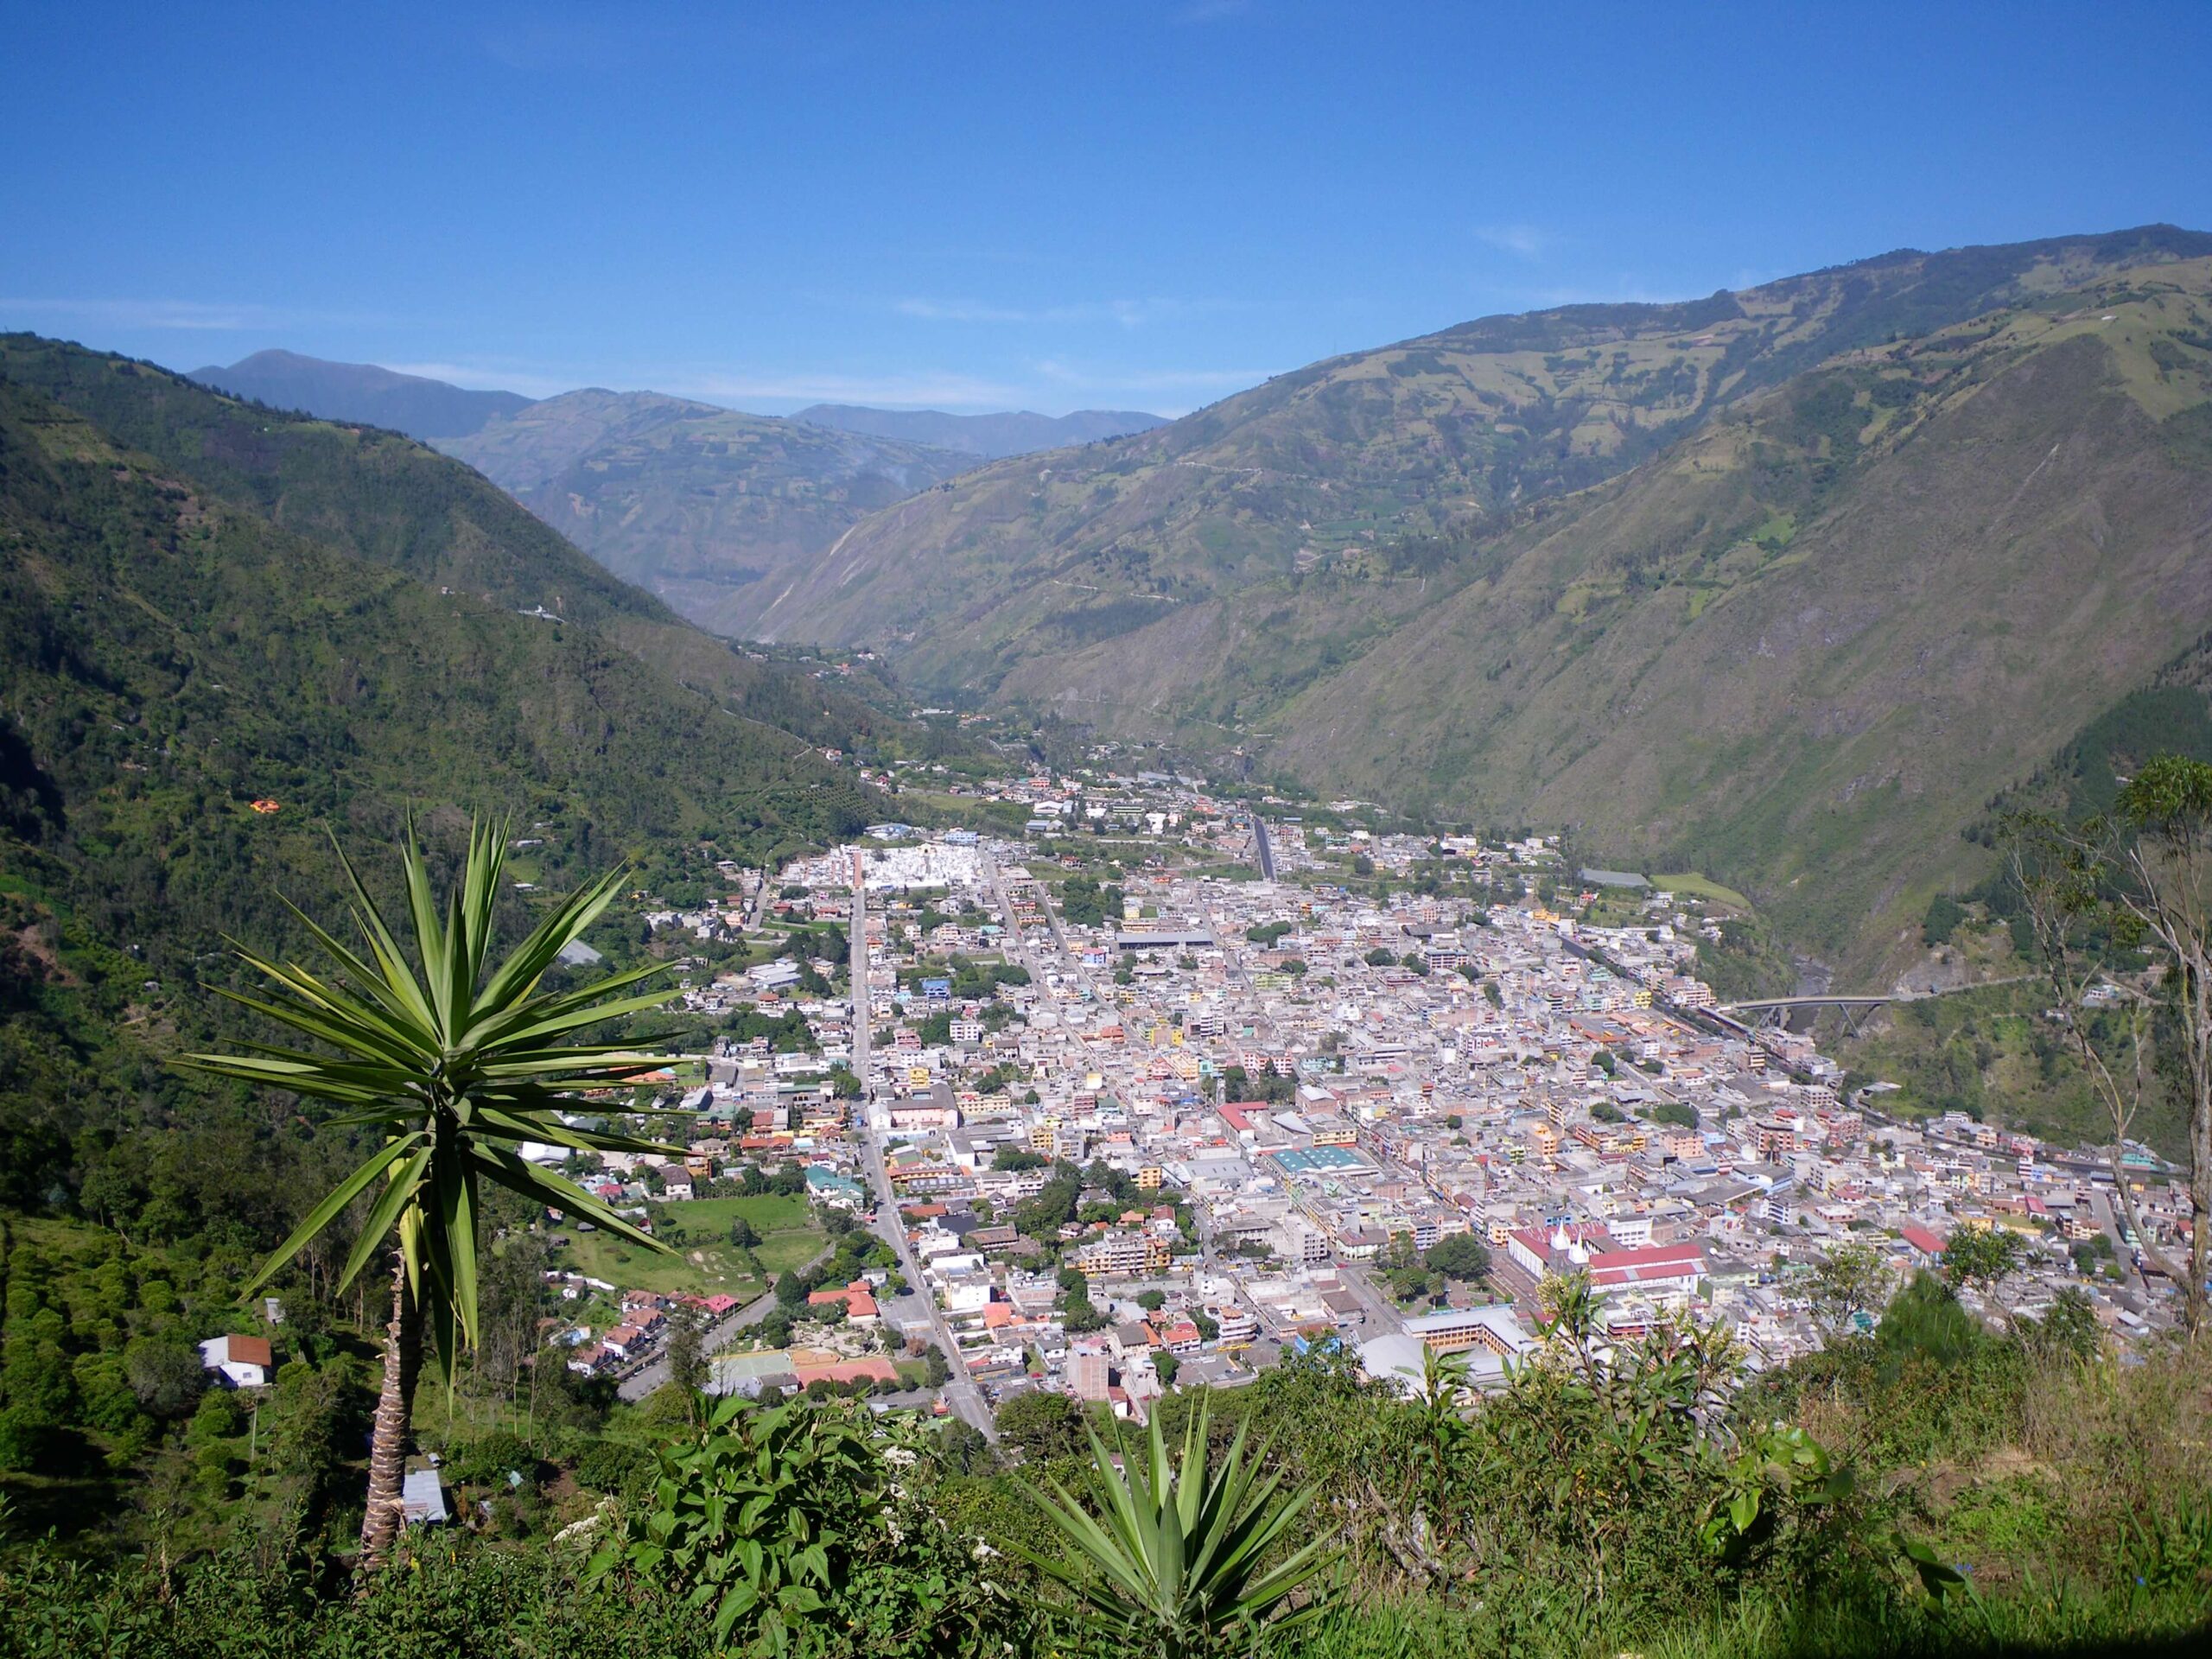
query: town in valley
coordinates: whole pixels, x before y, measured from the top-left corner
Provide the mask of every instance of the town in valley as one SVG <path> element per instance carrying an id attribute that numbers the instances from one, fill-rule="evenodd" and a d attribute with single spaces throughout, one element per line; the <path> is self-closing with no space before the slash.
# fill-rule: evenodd
<path id="1" fill-rule="evenodd" d="M 1497 1386 L 1542 1336 L 1548 1283 L 1583 1275 L 1612 1341 L 1684 1321 L 1732 1337 L 1753 1369 L 1773 1367 L 1879 1318 L 1883 1295 L 1973 1235 L 2008 1241 L 1966 1300 L 1993 1323 L 2042 1316 L 2072 1287 L 2122 1347 L 2173 1325 L 2180 1298 L 2139 1245 L 2103 1148 L 2062 1147 L 1956 1112 L 1906 1115 L 1881 1079 L 1852 1080 L 1804 1017 L 1884 998 L 1723 1001 L 1699 976 L 1699 944 L 1719 939 L 1726 889 L 1568 864 L 1559 837 L 1397 832 L 1368 804 L 1212 792 L 1201 777 L 1121 769 L 1110 747 L 1086 765 L 953 785 L 988 829 L 878 823 L 853 842 L 767 871 L 720 863 L 708 903 L 673 907 L 639 893 L 643 929 L 682 969 L 683 1008 L 721 1034 L 639 1094 L 675 1114 L 683 1151 L 570 1160 L 568 1172 L 644 1223 L 689 1234 L 744 1193 L 800 1195 L 832 1223 L 850 1279 L 789 1271 L 747 1293 L 652 1289 L 563 1265 L 551 1270 L 578 1315 L 562 1332 L 570 1366 L 639 1399 L 665 1380 L 671 1332 L 695 1330 L 710 1391 L 751 1395 L 848 1389 L 991 1428 L 998 1408 L 1024 1392 L 1058 1391 L 1137 1422 L 1172 1389 L 1234 1386 L 1316 1346 L 1411 1392 L 1429 1354 L 1456 1355 L 1476 1386 Z M 2145 1147 L 2120 1147 L 2138 1216 L 2168 1243 L 2187 1212 L 2177 1176 Z M 1822 1306 L 1821 1264 L 1850 1245 L 1871 1268 L 1862 1300 Z"/>

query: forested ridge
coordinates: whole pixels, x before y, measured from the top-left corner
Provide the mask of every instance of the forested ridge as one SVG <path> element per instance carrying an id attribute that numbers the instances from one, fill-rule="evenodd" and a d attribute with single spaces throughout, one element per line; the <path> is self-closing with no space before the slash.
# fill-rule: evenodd
<path id="1" fill-rule="evenodd" d="M 129 1211 L 158 1185 L 179 1228 L 219 1220 L 265 1243 L 283 1207 L 239 1202 L 294 1155 L 260 1107 L 178 1080 L 160 1062 L 173 1049 L 235 1027 L 209 991 L 232 980 L 227 940 L 289 950 L 305 942 L 285 899 L 328 915 L 341 889 L 330 839 L 389 843 L 413 812 L 442 859 L 470 812 L 506 816 L 536 844 L 530 874 L 547 887 L 626 862 L 657 868 L 680 847 L 753 862 L 849 833 L 875 813 L 869 793 L 757 709 L 801 709 L 836 742 L 899 741 L 898 723 L 695 632 L 605 574 L 466 469 L 405 439 L 258 410 L 137 364 L 20 335 L 0 345 L 0 1192 L 13 1205 Z M 518 925 L 531 902 L 518 893 L 506 901 Z"/>

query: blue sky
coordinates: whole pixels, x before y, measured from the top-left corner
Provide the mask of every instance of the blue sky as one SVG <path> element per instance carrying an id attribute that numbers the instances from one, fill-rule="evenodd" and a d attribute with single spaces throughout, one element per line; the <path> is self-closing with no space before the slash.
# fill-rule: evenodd
<path id="1" fill-rule="evenodd" d="M 651 387 L 774 412 L 823 399 L 958 409 L 1126 407 L 1179 412 L 1306 361 L 1486 315 L 1584 299 L 1679 298 L 1877 253 L 2169 221 L 2212 229 L 2212 4 L 1669 6 L 1324 3 L 1322 0 L 1169 0 L 1169 3 L 561 6 L 10 6 L 0 148 L 0 327 L 29 327 L 189 368 L 274 345 L 542 395 L 579 385 Z"/>

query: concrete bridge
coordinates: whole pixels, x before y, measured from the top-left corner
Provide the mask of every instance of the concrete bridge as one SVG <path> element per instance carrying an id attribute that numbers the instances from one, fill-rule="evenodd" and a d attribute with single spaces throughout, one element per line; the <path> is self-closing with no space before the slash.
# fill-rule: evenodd
<path id="1" fill-rule="evenodd" d="M 1819 995 L 1746 1000 L 1719 1006 L 1714 1011 L 1759 1028 L 1786 1023 L 1792 1013 L 1802 1009 L 1840 1011 L 1854 1035 L 1866 1015 L 1891 1003 L 1916 1001 L 1977 990 L 2036 977 L 2031 975 L 2018 975 L 1944 988 L 1908 989 L 1884 994 L 1853 994 Z"/>
<path id="2" fill-rule="evenodd" d="M 1854 1036 L 1866 1015 L 1892 1001 L 1913 1000 L 1915 994 L 1890 995 L 1825 995 L 1749 1000 L 1719 1006 L 1714 1011 L 1754 1028 L 1763 1029 L 1786 1024 L 1792 1014 L 1801 1010 L 1839 1009 Z"/>

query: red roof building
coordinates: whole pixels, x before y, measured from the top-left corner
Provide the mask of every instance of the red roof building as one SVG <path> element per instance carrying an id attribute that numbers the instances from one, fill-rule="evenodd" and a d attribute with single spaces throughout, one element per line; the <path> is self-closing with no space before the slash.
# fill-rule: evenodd
<path id="1" fill-rule="evenodd" d="M 856 1322 L 872 1321 L 879 1318 L 879 1310 L 870 1287 L 865 1280 L 854 1281 L 842 1288 L 818 1290 L 810 1294 L 808 1305 L 817 1307 L 839 1303 L 844 1304 L 849 1319 Z"/>
<path id="2" fill-rule="evenodd" d="M 1707 1275 L 1707 1263 L 1700 1247 L 1693 1242 L 1663 1246 L 1592 1254 L 1587 1265 L 1592 1287 L 1599 1291 L 1634 1289 L 1684 1295 L 1694 1293 Z"/>
<path id="3" fill-rule="evenodd" d="M 1945 1242 L 1927 1229 L 1916 1225 L 1908 1225 L 1901 1230 L 1904 1240 L 1916 1253 L 1930 1259 L 1940 1257 L 1946 1249 Z"/>

